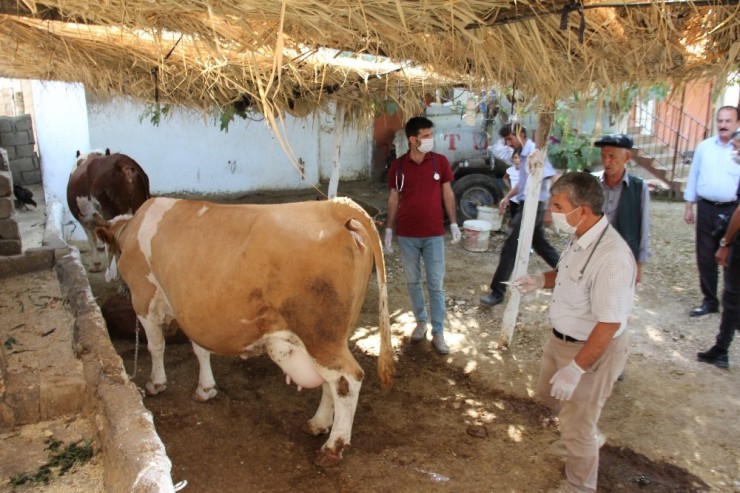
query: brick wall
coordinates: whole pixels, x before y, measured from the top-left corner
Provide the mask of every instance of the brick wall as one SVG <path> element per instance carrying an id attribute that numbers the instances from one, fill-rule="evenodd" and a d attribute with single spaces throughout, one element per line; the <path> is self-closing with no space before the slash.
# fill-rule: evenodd
<path id="1" fill-rule="evenodd" d="M 0 146 L 7 151 L 7 156 L 12 174 L 13 182 L 21 185 L 40 184 L 41 180 L 40 160 L 35 150 L 35 139 L 30 115 L 23 115 L 15 117 L 0 116 Z"/>
<path id="2" fill-rule="evenodd" d="M 9 166 L 8 154 L 5 149 L 0 149 L 0 256 L 8 256 L 21 254 L 22 250 L 19 227 L 16 219 L 14 203 L 14 198 L 12 190 L 13 181 Z"/>

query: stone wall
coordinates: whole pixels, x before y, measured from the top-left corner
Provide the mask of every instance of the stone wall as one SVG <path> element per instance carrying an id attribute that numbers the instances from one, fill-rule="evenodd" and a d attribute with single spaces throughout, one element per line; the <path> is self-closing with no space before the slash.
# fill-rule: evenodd
<path id="1" fill-rule="evenodd" d="M 27 114 L 15 117 L 0 117 L 0 147 L 6 148 L 14 183 L 22 185 L 41 184 L 41 177 L 40 160 L 35 150 L 35 142 L 31 116 Z"/>
<path id="2" fill-rule="evenodd" d="M 16 220 L 13 191 L 13 178 L 9 168 L 8 154 L 5 149 L 0 149 L 0 256 L 5 256 L 18 255 L 22 253 L 22 249 L 19 226 Z"/>

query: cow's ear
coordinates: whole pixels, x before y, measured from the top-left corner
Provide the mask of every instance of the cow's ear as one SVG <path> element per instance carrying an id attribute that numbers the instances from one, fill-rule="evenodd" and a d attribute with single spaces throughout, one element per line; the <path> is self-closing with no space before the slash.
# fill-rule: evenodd
<path id="1" fill-rule="evenodd" d="M 78 159 L 81 155 L 81 153 L 78 149 L 76 152 L 76 156 Z"/>
<path id="2" fill-rule="evenodd" d="M 113 245 L 114 239 L 114 235 L 110 228 L 106 227 L 96 227 L 94 231 L 96 237 L 107 245 Z"/>

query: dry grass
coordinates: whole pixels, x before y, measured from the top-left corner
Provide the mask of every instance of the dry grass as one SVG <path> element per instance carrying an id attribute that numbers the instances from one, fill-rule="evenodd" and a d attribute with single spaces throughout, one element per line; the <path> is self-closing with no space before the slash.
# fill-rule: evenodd
<path id="1" fill-rule="evenodd" d="M 438 87 L 462 85 L 475 90 L 515 83 L 528 100 L 543 108 L 567 93 L 595 88 L 606 93 L 626 82 L 651 83 L 664 80 L 677 84 L 700 77 L 717 77 L 737 68 L 740 49 L 740 18 L 738 5 L 699 6 L 691 2 L 672 4 L 649 2 L 644 6 L 591 8 L 595 2 L 586 3 L 583 43 L 578 41 L 579 12 L 569 13 L 567 29 L 560 30 L 561 12 L 567 1 L 435 0 L 413 1 L 395 0 L 163 0 L 48 0 L 44 2 L 1 0 L 0 5 L 0 41 L 5 48 L 0 67 L 3 76 L 81 82 L 96 96 L 125 95 L 147 102 L 173 103 L 201 109 L 247 106 L 279 121 L 282 114 L 305 115 L 333 100 L 345 106 L 348 120 L 362 122 L 388 100 L 396 102 L 409 114 L 418 113 L 422 95 Z M 377 67 L 366 60 L 379 55 L 398 61 Z M 339 50 L 327 54 L 325 47 Z"/>

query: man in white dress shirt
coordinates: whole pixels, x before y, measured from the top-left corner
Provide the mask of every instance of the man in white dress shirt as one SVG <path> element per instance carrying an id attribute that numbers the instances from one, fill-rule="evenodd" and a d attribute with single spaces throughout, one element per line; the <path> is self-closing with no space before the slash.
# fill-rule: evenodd
<path id="1" fill-rule="evenodd" d="M 603 213 L 604 196 L 602 187 L 597 178 L 587 172 L 572 172 L 562 176 L 552 187 L 551 209 L 554 222 L 561 231 L 570 231 L 571 240 L 554 271 L 521 277 L 513 283 L 523 294 L 543 288 L 554 289 L 549 312 L 554 333 L 545 345 L 538 383 L 538 396 L 552 409 L 558 413 L 561 435 L 560 445 L 565 449 L 565 476 L 570 489 L 577 492 L 596 492 L 600 449 L 604 439 L 598 428 L 600 414 L 617 378 L 624 369 L 628 351 L 627 319 L 633 307 L 636 265 L 631 249 Z"/>
<path id="2" fill-rule="evenodd" d="M 719 307 L 718 290 L 718 266 L 714 257 L 723 233 L 724 219 L 732 215 L 737 205 L 736 193 L 740 176 L 740 170 L 730 157 L 732 133 L 740 126 L 740 109 L 733 106 L 724 106 L 718 110 L 716 119 L 717 135 L 701 142 L 695 150 L 688 179 L 684 193 L 685 205 L 684 219 L 687 224 L 696 224 L 696 251 L 700 282 L 703 299 L 701 305 L 690 310 L 690 316 L 695 317 L 717 312 Z M 694 216 L 693 203 L 698 203 L 696 216 Z"/>

